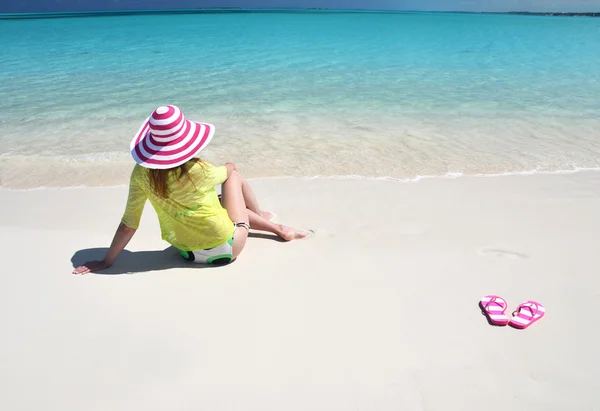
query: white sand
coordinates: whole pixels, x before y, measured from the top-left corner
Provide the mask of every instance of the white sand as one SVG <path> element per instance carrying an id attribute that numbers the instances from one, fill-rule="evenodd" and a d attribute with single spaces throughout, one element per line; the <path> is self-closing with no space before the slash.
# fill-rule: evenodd
<path id="1" fill-rule="evenodd" d="M 600 319 L 600 172 L 572 174 L 426 180 L 416 183 L 350 180 L 257 180 L 252 182 L 265 209 L 277 213 L 279 221 L 316 231 L 308 240 L 286 243 L 252 237 L 239 260 L 230 266 L 210 269 L 189 267 L 160 239 L 157 220 L 148 203 L 141 227 L 127 250 L 106 275 L 72 276 L 73 264 L 104 255 L 125 205 L 126 188 L 0 191 L 3 268 L 0 283 L 2 338 L 0 345 L 0 409 L 8 411 L 261 410 L 377 410 L 496 410 L 509 411 L 591 410 L 600 408 Z M 533 299 L 545 304 L 547 315 L 526 331 L 488 326 L 477 305 L 480 297 L 493 292 L 507 299 L 510 311 L 524 300 Z"/>

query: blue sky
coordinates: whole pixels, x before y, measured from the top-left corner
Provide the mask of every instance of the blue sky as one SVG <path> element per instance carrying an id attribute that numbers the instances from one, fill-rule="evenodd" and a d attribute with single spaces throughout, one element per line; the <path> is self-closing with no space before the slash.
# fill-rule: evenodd
<path id="1" fill-rule="evenodd" d="M 600 0 L 0 0 L 0 13 L 13 12 L 77 11 L 133 9 L 190 8 L 205 7 L 312 7 L 335 8 L 388 9 L 409 10 L 446 11 L 460 10 L 465 11 L 591 11 L 600 12 Z"/>

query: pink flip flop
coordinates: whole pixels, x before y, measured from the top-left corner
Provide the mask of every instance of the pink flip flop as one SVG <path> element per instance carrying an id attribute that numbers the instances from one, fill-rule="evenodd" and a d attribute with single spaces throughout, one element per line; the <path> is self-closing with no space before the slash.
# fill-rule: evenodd
<path id="1" fill-rule="evenodd" d="M 504 314 L 507 308 L 507 304 L 505 300 L 498 296 L 493 295 L 489 295 L 484 297 L 480 300 L 480 306 L 483 311 L 487 317 L 490 323 L 497 325 L 504 326 L 509 323 L 509 318 Z"/>
<path id="2" fill-rule="evenodd" d="M 545 314 L 545 309 L 543 305 L 538 302 L 534 301 L 526 301 L 518 306 L 516 310 L 513 312 L 513 316 L 509 323 L 512 327 L 520 329 L 526 329 L 535 322 L 542 318 Z"/>

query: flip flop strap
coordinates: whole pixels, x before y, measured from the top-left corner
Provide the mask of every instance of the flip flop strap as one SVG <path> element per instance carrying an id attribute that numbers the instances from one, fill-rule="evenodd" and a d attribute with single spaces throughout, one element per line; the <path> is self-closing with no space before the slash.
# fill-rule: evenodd
<path id="1" fill-rule="evenodd" d="M 520 314 L 525 307 L 529 310 L 529 313 L 523 313 L 528 316 L 530 317 L 526 319 L 529 320 L 533 319 L 539 310 L 539 306 L 534 302 L 530 302 L 523 304 L 519 305 L 516 311 L 514 311 L 518 314 Z"/>
<path id="2" fill-rule="evenodd" d="M 485 310 L 489 312 L 488 307 L 489 306 L 493 303 L 501 307 L 503 307 L 503 305 L 495 301 L 500 299 L 496 298 L 498 297 L 492 297 L 484 306 Z"/>

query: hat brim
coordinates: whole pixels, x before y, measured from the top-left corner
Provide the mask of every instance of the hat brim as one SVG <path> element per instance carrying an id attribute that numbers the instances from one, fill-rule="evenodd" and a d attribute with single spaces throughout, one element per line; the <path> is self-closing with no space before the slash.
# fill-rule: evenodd
<path id="1" fill-rule="evenodd" d="M 130 144 L 130 152 L 136 163 L 146 168 L 155 169 L 167 169 L 177 167 L 185 163 L 194 157 L 205 148 L 211 141 L 215 131 L 215 126 L 209 123 L 198 122 L 186 120 L 186 130 L 178 139 L 168 143 L 161 143 L 156 141 L 150 132 L 149 123 L 150 117 L 143 122 Z"/>

